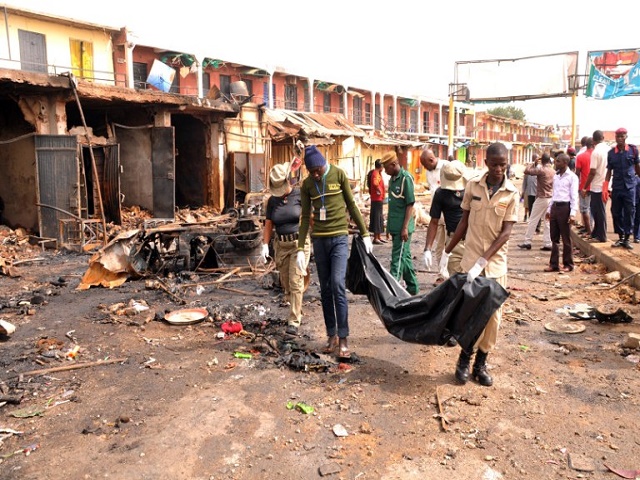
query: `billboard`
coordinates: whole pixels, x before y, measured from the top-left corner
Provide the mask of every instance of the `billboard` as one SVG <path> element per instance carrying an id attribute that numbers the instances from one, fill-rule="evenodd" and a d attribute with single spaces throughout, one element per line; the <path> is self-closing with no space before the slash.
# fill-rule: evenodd
<path id="1" fill-rule="evenodd" d="M 627 95 L 640 93 L 640 49 L 626 49 L 624 50 L 590 51 L 587 60 L 587 71 L 588 81 L 585 96 L 597 99 L 610 99 Z"/>
<path id="2" fill-rule="evenodd" d="M 572 79 L 577 77 L 578 57 L 578 51 L 510 59 L 465 61 L 458 61 L 455 65 L 455 85 L 465 85 L 468 90 L 468 102 L 495 102 L 572 96 Z"/>

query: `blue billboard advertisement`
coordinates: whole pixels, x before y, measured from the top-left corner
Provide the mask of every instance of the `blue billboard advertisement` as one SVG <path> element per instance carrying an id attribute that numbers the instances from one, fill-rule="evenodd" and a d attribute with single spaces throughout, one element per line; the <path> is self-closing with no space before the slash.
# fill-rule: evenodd
<path id="1" fill-rule="evenodd" d="M 585 96 L 605 100 L 627 95 L 640 93 L 640 49 L 626 49 L 624 50 L 592 51 L 588 53 L 587 66 L 588 81 Z"/>

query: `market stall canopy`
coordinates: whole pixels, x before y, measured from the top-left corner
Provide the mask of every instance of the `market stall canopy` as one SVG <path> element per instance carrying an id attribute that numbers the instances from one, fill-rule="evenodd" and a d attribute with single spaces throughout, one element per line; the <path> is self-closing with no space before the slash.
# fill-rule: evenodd
<path id="1" fill-rule="evenodd" d="M 334 137 L 344 136 L 353 137 L 365 137 L 365 132 L 340 114 L 328 113 L 312 113 L 265 109 L 265 117 L 268 124 L 269 131 L 275 141 L 280 141 L 292 137 L 296 137 L 301 130 L 311 143 L 318 145 L 329 145 L 335 143 Z"/>

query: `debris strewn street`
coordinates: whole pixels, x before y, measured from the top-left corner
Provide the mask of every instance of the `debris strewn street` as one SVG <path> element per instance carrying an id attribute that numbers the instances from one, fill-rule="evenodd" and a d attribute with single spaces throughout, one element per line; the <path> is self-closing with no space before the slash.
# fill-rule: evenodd
<path id="1" fill-rule="evenodd" d="M 0 319 L 16 328 L 11 335 L 1 332 L 0 433 L 0 479 L 134 478 L 179 479 L 302 478 L 460 479 L 511 478 L 603 478 L 639 469 L 636 452 L 640 445 L 637 388 L 640 360 L 637 291 L 620 276 L 612 279 L 603 265 L 584 254 L 576 254 L 578 268 L 570 274 L 544 273 L 548 252 L 510 250 L 510 288 L 498 345 L 488 362 L 495 386 L 457 385 L 453 373 L 458 347 L 423 346 L 402 342 L 388 333 L 364 296 L 349 294 L 352 358 L 348 364 L 321 353 L 325 338 L 315 269 L 305 296 L 305 314 L 299 337 L 285 334 L 287 307 L 282 304 L 273 266 L 225 265 L 207 272 L 181 271 L 128 279 L 115 288 L 78 289 L 92 255 L 25 247 L 12 258 L 43 258 L 19 266 L 20 276 L 0 276 Z M 433 288 L 435 273 L 426 272 L 416 259 L 423 292 Z M 389 243 L 373 250 L 384 266 L 389 263 Z M 600 321 L 594 312 L 605 311 L 622 321 Z M 423 245 L 425 231 L 416 231 L 416 245 Z M 514 236 L 522 235 L 525 223 L 517 223 Z"/>

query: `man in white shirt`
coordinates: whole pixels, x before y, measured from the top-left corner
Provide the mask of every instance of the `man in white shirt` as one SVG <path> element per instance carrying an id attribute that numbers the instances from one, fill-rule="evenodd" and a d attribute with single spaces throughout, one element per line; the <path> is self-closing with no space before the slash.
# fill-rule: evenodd
<path id="1" fill-rule="evenodd" d="M 592 139 L 595 147 L 591 156 L 590 171 L 581 194 L 585 195 L 590 191 L 590 207 L 593 220 L 593 227 L 589 241 L 599 243 L 608 241 L 606 234 L 607 230 L 606 212 L 605 208 L 609 195 L 609 189 L 608 182 L 605 182 L 607 166 L 607 156 L 610 148 L 604 141 L 604 135 L 602 131 L 596 130 L 593 134 Z"/>
<path id="2" fill-rule="evenodd" d="M 430 196 L 432 200 L 436 191 L 440 186 L 441 181 L 440 177 L 442 167 L 448 162 L 438 159 L 434 153 L 429 147 L 424 147 L 419 158 L 422 165 L 426 170 L 426 175 L 429 186 Z M 433 255 L 434 265 L 439 265 L 442 252 L 445 248 L 446 236 L 444 217 L 442 216 L 439 222 L 435 240 L 433 244 Z M 444 280 L 441 276 L 437 280 Z"/>
<path id="3" fill-rule="evenodd" d="M 543 270 L 546 272 L 570 272 L 574 270 L 573 249 L 570 226 L 574 223 L 579 204 L 578 196 L 579 182 L 578 176 L 568 168 L 570 156 L 562 152 L 556 158 L 556 174 L 553 181 L 553 188 L 552 197 L 545 215 L 550 224 L 550 236 L 552 244 L 549 266 Z M 561 239 L 563 245 L 562 256 L 562 268 L 560 268 L 559 257 L 559 243 Z"/>

